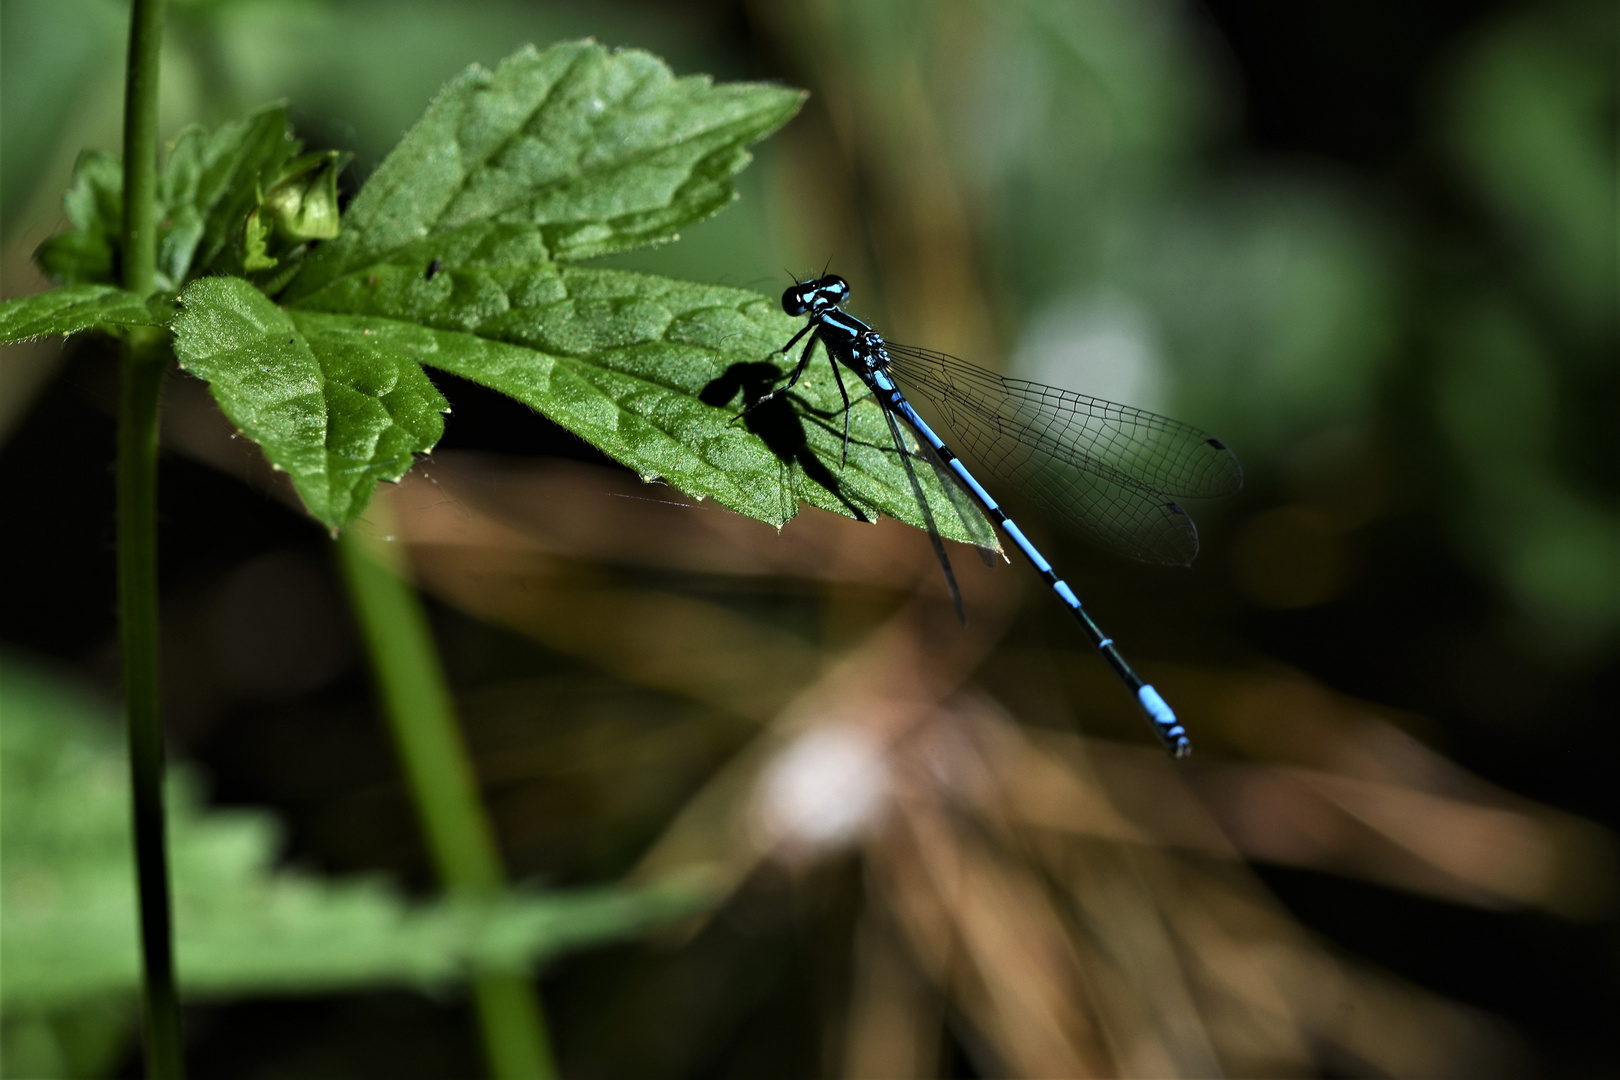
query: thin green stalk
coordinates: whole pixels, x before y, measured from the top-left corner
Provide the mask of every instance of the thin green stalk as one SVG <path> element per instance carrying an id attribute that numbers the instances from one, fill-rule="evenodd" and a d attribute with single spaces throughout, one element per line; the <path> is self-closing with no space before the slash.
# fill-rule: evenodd
<path id="1" fill-rule="evenodd" d="M 124 132 L 123 234 L 121 246 L 121 275 L 125 287 L 144 296 L 154 291 L 156 262 L 156 159 L 158 139 L 158 97 L 164 0 L 134 0 L 126 81 Z"/>
<path id="2" fill-rule="evenodd" d="M 174 972 L 168 873 L 163 805 L 164 750 L 158 686 L 159 619 L 156 574 L 156 498 L 159 396 L 168 357 L 162 340 L 127 344 L 119 422 L 117 478 L 117 534 L 120 614 L 144 980 L 144 1009 L 147 1076 L 161 1080 L 178 1080 L 183 1075 L 177 990 Z"/>
<path id="3" fill-rule="evenodd" d="M 371 663 L 373 674 L 438 876 L 451 895 L 481 901 L 497 898 L 507 885 L 498 850 L 478 792 L 474 771 L 456 720 L 453 703 L 424 612 L 413 588 L 381 560 L 387 558 L 350 528 L 337 541 L 337 555 Z M 539 1000 L 528 977 L 490 974 L 473 978 L 474 1001 L 485 1049 L 493 1075 L 501 1080 L 548 1080 L 556 1075 Z"/>
<path id="4" fill-rule="evenodd" d="M 117 490 L 117 534 L 120 613 L 144 979 L 143 996 L 147 1076 L 156 1080 L 181 1080 L 183 1069 L 178 995 L 175 977 L 163 800 L 164 758 L 158 677 L 159 627 L 156 569 L 156 500 L 159 399 L 169 351 L 160 335 L 141 331 L 126 341 L 118 437 Z M 163 13 L 163 0 L 134 0 L 126 84 L 121 272 L 126 287 L 143 295 L 153 292 L 155 276 L 156 220 L 155 204 L 159 74 Z"/>

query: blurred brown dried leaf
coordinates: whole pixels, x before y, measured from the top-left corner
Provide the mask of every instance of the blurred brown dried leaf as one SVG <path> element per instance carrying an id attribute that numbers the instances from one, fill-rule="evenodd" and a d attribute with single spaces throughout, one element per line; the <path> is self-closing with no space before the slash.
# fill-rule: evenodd
<path id="1" fill-rule="evenodd" d="M 723 574 L 927 586 L 936 572 L 919 536 L 807 514 L 779 536 L 713 509 L 652 500 L 633 479 L 577 466 L 501 464 L 497 477 L 478 477 L 478 461 L 445 455 L 428 470 L 437 484 L 408 480 L 393 503 L 421 581 L 444 598 L 630 679 L 695 698 L 765 725 L 684 807 L 643 861 L 638 877 L 702 868 L 719 899 L 745 886 L 765 861 L 799 867 L 852 842 L 863 854 L 869 881 L 844 1044 L 847 1075 L 924 1075 L 936 1064 L 925 1027 L 954 1012 L 976 1031 L 984 1068 L 1014 1075 L 1145 1075 L 1294 1074 L 1331 1064 L 1398 1075 L 1487 1075 L 1512 1056 L 1489 1020 L 1335 956 L 1282 913 L 1239 862 L 1247 856 L 1345 873 L 1465 903 L 1579 908 L 1573 867 L 1604 861 L 1607 840 L 1587 826 L 1503 795 L 1446 762 L 1372 708 L 1328 693 L 1296 676 L 1169 669 L 1159 682 L 1218 723 L 1209 744 L 1250 759 L 1173 764 L 1155 750 L 1019 727 L 966 681 L 997 639 L 1006 608 L 964 632 L 941 617 L 938 595 L 904 601 L 854 646 L 834 654 L 706 601 L 616 585 L 601 563 Z M 782 770 L 816 732 L 841 732 L 842 774 L 782 780 Z M 853 832 L 831 834 L 812 819 L 819 796 L 837 817 L 852 805 L 869 807 Z M 553 506 L 569 506 L 567 527 L 532 519 Z M 977 604 L 984 582 L 966 574 Z M 625 636 L 625 622 L 657 631 Z"/>

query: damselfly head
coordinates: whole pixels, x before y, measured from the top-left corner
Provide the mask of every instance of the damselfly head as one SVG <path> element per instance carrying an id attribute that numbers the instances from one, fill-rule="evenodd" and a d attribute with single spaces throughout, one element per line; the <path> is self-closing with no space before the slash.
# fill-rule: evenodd
<path id="1" fill-rule="evenodd" d="M 782 298 L 783 309 L 790 316 L 820 313 L 839 306 L 848 299 L 850 292 L 848 284 L 838 275 L 827 275 L 809 282 L 796 284 L 785 291 Z"/>

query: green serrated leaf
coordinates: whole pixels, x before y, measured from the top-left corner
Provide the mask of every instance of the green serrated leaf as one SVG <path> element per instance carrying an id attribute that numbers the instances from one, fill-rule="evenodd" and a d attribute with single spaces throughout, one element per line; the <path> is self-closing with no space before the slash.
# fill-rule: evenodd
<path id="1" fill-rule="evenodd" d="M 526 226 L 482 223 L 401 249 L 395 259 L 335 280 L 291 309 L 300 326 L 316 326 L 314 310 L 363 317 L 373 336 L 428 365 L 488 386 L 524 402 L 645 476 L 661 476 L 685 492 L 779 526 L 793 517 L 801 501 L 851 517 L 873 519 L 884 513 L 920 526 L 925 522 L 879 406 L 866 396 L 852 412 L 848 463 L 843 463 L 843 403 L 828 365 L 819 362 L 788 398 L 737 423 L 745 396 L 757 397 L 786 376 L 786 363 L 776 351 L 803 324 L 782 314 L 774 301 L 754 293 L 624 272 L 559 266 L 544 260 L 540 242 Z M 929 468 L 916 470 L 942 535 L 971 542 L 986 535 L 985 525 L 966 507 L 960 513 Z M 864 396 L 864 388 L 850 378 L 850 390 Z"/>
<path id="2" fill-rule="evenodd" d="M 539 53 L 530 46 L 507 59 L 493 72 L 474 66 L 444 88 L 420 120 L 378 169 L 346 212 L 343 235 L 314 252 L 287 292 L 289 299 L 307 294 L 422 239 L 484 222 L 524 224 L 538 229 L 544 245 L 559 259 L 580 259 L 669 240 L 682 228 L 713 215 L 736 196 L 729 179 L 750 160 L 745 148 L 791 118 L 803 101 L 802 91 L 760 84 L 714 84 L 704 75 L 676 79 L 660 59 L 638 50 L 610 52 L 592 41 L 559 44 Z"/>
<path id="3" fill-rule="evenodd" d="M 228 417 L 261 447 L 272 464 L 288 473 L 310 513 L 336 529 L 362 512 L 377 481 L 398 479 L 412 465 L 415 453 L 428 451 L 441 435 L 447 404 L 408 352 L 367 331 L 361 320 L 336 317 L 299 318 L 277 306 L 248 282 L 238 278 L 207 278 L 192 284 L 182 296 L 182 312 L 175 322 L 175 353 L 182 366 L 209 382 L 214 397 Z"/>
<path id="4" fill-rule="evenodd" d="M 174 152 L 175 199 L 207 209 L 207 161 L 236 162 L 236 178 L 273 176 L 270 194 L 235 215 L 234 270 L 295 274 L 280 307 L 242 279 L 204 279 L 187 289 L 175 347 L 183 364 L 208 381 L 223 409 L 292 479 L 311 512 L 336 528 L 360 514 L 377 479 L 397 479 L 439 437 L 445 405 L 417 365 L 425 363 L 515 396 L 646 476 L 662 476 L 686 491 L 780 526 L 805 502 L 864 520 L 883 513 L 923 525 L 915 489 L 881 412 L 869 399 L 856 403 L 844 461 L 843 402 L 827 367 L 819 367 L 790 396 L 738 422 L 743 402 L 757 398 L 786 375 L 776 349 L 800 327 L 760 295 L 612 271 L 567 268 L 555 262 L 658 241 L 716 211 L 734 196 L 729 180 L 749 159 L 744 147 L 793 115 L 803 95 L 783 88 L 674 78 L 660 60 L 641 52 L 610 53 L 590 41 L 515 54 L 492 73 L 474 68 L 448 86 L 357 197 L 338 236 L 282 269 L 278 244 L 309 223 L 328 227 L 338 156 L 274 157 L 278 173 L 256 164 L 284 151 L 284 119 L 276 109 L 207 137 L 196 133 Z M 958 539 L 984 538 L 986 526 L 922 468 L 918 475 L 941 532 Z M 212 236 L 216 218 L 203 213 L 184 235 Z"/>
<path id="5" fill-rule="evenodd" d="M 440 986 L 463 979 L 473 970 L 527 971 L 533 963 L 560 952 L 632 935 L 698 909 L 701 897 L 675 885 L 637 891 L 613 886 L 560 892 L 521 890 L 494 904 L 410 903 L 382 881 L 326 879 L 276 868 L 278 825 L 267 812 L 204 810 L 196 782 L 183 765 L 173 770 L 166 794 L 179 975 L 188 997 L 310 993 L 388 985 Z M 0 937 L 0 1002 L 8 1012 L 59 1009 L 136 991 L 140 970 L 127 765 L 116 712 L 31 668 L 0 654 L 0 907 L 6 933 Z"/>
<path id="6" fill-rule="evenodd" d="M 173 317 L 174 297 L 169 294 L 157 294 L 149 299 L 108 285 L 72 285 L 33 296 L 0 302 L 0 343 L 13 343 L 52 336 L 67 335 L 93 329 L 107 330 L 127 326 L 165 326 Z"/>

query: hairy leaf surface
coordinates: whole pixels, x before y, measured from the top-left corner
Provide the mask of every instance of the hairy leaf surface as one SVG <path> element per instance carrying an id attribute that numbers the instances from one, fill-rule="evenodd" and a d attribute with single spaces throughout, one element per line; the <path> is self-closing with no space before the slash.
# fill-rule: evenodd
<path id="1" fill-rule="evenodd" d="M 121 326 L 163 326 L 173 317 L 173 296 L 159 293 L 146 300 L 132 292 L 106 285 L 74 285 L 27 297 L 0 302 L 0 343 L 12 343 L 46 337 L 68 335 L 91 329 Z"/>
<path id="2" fill-rule="evenodd" d="M 745 148 L 791 118 L 803 101 L 802 91 L 762 84 L 715 84 L 706 76 L 675 77 L 659 58 L 638 50 L 609 51 L 591 40 L 520 51 L 491 71 L 475 66 L 447 85 L 364 187 L 345 214 L 343 235 L 315 251 L 286 294 L 298 298 L 418 241 L 485 221 L 528 225 L 556 259 L 579 259 L 671 240 L 679 229 L 712 216 L 736 197 L 730 179 L 751 160 Z"/>
<path id="3" fill-rule="evenodd" d="M 209 278 L 193 283 L 182 297 L 183 312 L 176 322 L 175 352 L 183 366 L 209 382 L 211 391 L 228 417 L 261 447 L 274 466 L 287 472 L 311 513 L 334 529 L 362 512 L 377 481 L 397 479 L 440 438 L 447 404 L 410 355 L 368 332 L 360 319 L 312 314 L 301 319 L 277 306 L 249 283 L 239 278 Z"/>
<path id="4" fill-rule="evenodd" d="M 545 260 L 539 240 L 524 226 L 482 223 L 400 249 L 395 258 L 333 281 L 293 308 L 302 326 L 310 309 L 365 316 L 374 335 L 427 364 L 490 387 L 524 402 L 646 477 L 660 476 L 686 492 L 779 526 L 792 518 L 801 500 L 848 516 L 872 519 L 881 513 L 921 525 L 920 511 L 880 410 L 868 397 L 852 413 L 848 464 L 843 463 L 843 400 L 824 360 L 788 395 L 737 421 L 743 405 L 762 396 L 786 377 L 786 363 L 777 351 L 803 324 L 782 314 L 774 301 L 751 292 L 625 272 L 556 265 Z M 929 469 L 918 470 L 942 533 L 965 541 L 984 534 L 960 519 Z M 847 375 L 851 394 L 865 395 L 865 388 Z"/>

